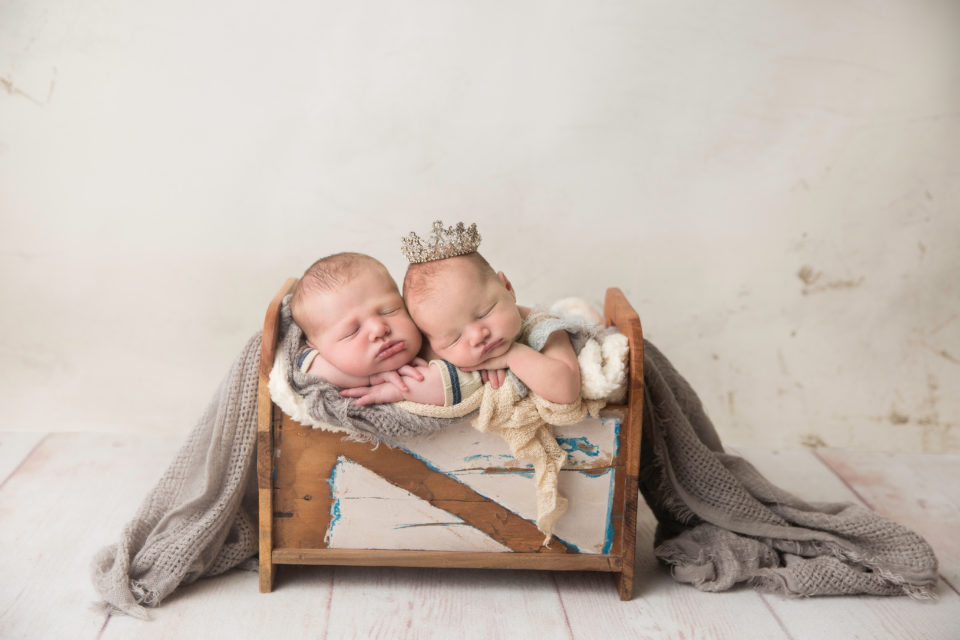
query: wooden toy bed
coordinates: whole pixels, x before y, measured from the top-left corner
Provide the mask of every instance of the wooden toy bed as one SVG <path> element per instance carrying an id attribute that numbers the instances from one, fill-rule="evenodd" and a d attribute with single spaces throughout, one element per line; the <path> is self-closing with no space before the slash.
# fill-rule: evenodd
<path id="1" fill-rule="evenodd" d="M 503 442 L 495 436 L 476 431 L 465 421 L 453 425 L 434 437 L 411 439 L 394 448 L 344 440 L 343 435 L 297 424 L 273 403 L 267 386 L 276 351 L 280 302 L 297 280 L 287 280 L 268 306 L 262 338 L 258 404 L 257 471 L 259 502 L 259 587 L 265 594 L 273 589 L 275 565 L 286 564 L 394 566 L 604 571 L 613 573 L 622 601 L 632 598 L 642 410 L 642 332 L 639 317 L 618 288 L 607 289 L 604 309 L 607 325 L 615 325 L 629 340 L 628 396 L 625 405 L 610 406 L 597 418 L 554 430 L 558 440 L 568 452 L 568 460 L 560 474 L 560 490 L 569 500 L 569 509 L 556 523 L 553 542 L 543 547 L 543 534 L 535 527 L 535 499 L 531 468 L 514 460 Z"/>

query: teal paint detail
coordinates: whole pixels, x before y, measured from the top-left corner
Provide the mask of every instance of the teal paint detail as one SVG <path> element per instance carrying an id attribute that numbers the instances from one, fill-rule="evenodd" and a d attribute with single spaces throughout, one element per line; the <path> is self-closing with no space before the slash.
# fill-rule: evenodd
<path id="1" fill-rule="evenodd" d="M 600 452 L 600 447 L 589 442 L 589 440 L 585 437 L 558 438 L 556 439 L 561 448 L 569 454 L 576 453 L 581 453 L 590 457 L 597 457 Z"/>
<path id="2" fill-rule="evenodd" d="M 614 534 L 614 529 L 612 519 L 612 505 L 615 486 L 615 474 L 610 469 L 610 487 L 608 493 L 607 516 L 606 515 L 607 526 L 602 553 L 607 554 L 610 550 L 612 545 Z M 619 456 L 621 439 L 621 421 L 617 418 L 607 418 L 614 423 L 614 457 Z"/>
<path id="3" fill-rule="evenodd" d="M 619 419 L 613 418 L 605 419 L 606 422 L 608 420 L 614 422 L 614 456 L 619 455 L 620 447 L 620 443 L 621 423 Z"/>
<path id="4" fill-rule="evenodd" d="M 331 518 L 328 528 L 325 534 L 325 540 L 328 542 L 335 526 L 341 518 L 340 498 L 336 496 L 337 482 L 337 475 L 346 459 L 341 455 L 332 470 L 328 482 L 330 486 L 330 494 L 332 501 L 330 510 Z"/>
<path id="5" fill-rule="evenodd" d="M 614 535 L 614 529 L 612 519 L 612 512 L 615 483 L 615 474 L 611 468 L 608 473 L 609 479 L 609 485 L 607 505 L 606 518 L 607 525 L 601 553 L 608 554 L 612 546 Z M 619 431 L 619 421 L 617 425 Z"/>
<path id="6" fill-rule="evenodd" d="M 472 462 L 478 460 L 484 460 L 491 463 L 495 459 L 502 461 L 512 460 L 513 456 L 506 454 L 473 454 L 475 455 L 466 456 L 464 459 L 465 462 Z"/>
<path id="7" fill-rule="evenodd" d="M 420 455 L 402 446 L 398 446 L 397 448 L 424 463 L 431 470 L 449 477 L 456 480 L 455 476 L 448 472 L 442 470 L 437 467 L 428 460 Z"/>

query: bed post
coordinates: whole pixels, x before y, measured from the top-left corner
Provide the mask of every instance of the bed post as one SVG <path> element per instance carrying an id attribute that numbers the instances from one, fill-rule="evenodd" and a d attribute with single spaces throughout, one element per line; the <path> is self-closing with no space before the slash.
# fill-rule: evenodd
<path id="1" fill-rule="evenodd" d="M 259 592 L 264 593 L 270 592 L 273 587 L 274 576 L 272 523 L 273 519 L 273 406 L 268 385 L 276 351 L 279 325 L 279 311 L 283 297 L 292 290 L 298 280 L 291 278 L 286 281 L 271 301 L 266 314 L 261 340 L 261 347 L 259 369 L 256 453 L 259 512 L 258 522 L 259 534 Z"/>
<path id="2" fill-rule="evenodd" d="M 622 544 L 621 550 L 622 566 L 621 571 L 614 573 L 620 599 L 629 600 L 633 597 L 638 499 L 638 481 L 643 407 L 643 340 L 640 319 L 619 288 L 610 288 L 606 291 L 604 314 L 608 326 L 613 325 L 629 339 L 629 381 L 624 422 L 625 442 L 620 445 L 625 446 L 627 454 L 623 482 L 624 500 Z"/>

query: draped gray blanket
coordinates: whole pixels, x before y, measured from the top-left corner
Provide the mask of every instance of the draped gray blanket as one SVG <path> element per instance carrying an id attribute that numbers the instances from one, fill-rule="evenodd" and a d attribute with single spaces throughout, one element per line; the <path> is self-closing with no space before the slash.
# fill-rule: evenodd
<path id="1" fill-rule="evenodd" d="M 742 581 L 758 589 L 796 595 L 859 594 L 930 596 L 937 582 L 937 561 L 929 545 L 918 535 L 862 507 L 848 504 L 808 504 L 770 484 L 745 460 L 726 454 L 694 391 L 652 344 L 645 342 L 645 397 L 640 489 L 659 520 L 656 555 L 673 566 L 674 577 L 705 590 L 725 590 Z M 107 610 L 147 619 L 146 606 L 157 606 L 177 587 L 245 563 L 257 553 L 255 447 L 260 333 L 249 340 L 179 452 L 123 531 L 119 542 L 104 548 L 93 558 L 92 581 Z M 324 419 L 364 434 L 377 434 L 380 425 L 391 425 L 383 436 L 395 437 L 395 407 L 379 404 L 356 411 L 326 385 L 304 390 L 322 407 Z M 426 431 L 441 427 L 441 423 L 424 425 Z"/>
<path id="2" fill-rule="evenodd" d="M 723 591 L 742 581 L 760 590 L 800 596 L 854 594 L 932 596 L 938 579 L 937 560 L 929 544 L 916 533 L 854 503 L 808 503 L 771 484 L 746 460 L 723 452 L 722 445 L 695 392 L 655 346 L 645 341 L 644 377 L 645 395 L 640 475 L 641 491 L 658 520 L 655 555 L 673 567 L 673 577 L 707 591 Z"/>

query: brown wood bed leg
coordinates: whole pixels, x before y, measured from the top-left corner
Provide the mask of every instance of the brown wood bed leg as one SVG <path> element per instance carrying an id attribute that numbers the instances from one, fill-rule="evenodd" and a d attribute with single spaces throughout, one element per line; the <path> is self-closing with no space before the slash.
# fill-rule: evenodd
<path id="1" fill-rule="evenodd" d="M 623 546 L 622 561 L 622 570 L 614 575 L 616 580 L 619 597 L 621 601 L 628 601 L 633 598 L 634 586 L 635 564 L 636 532 L 636 520 L 638 495 L 635 487 L 633 494 L 633 499 L 627 498 L 624 519 L 624 533 L 622 541 Z M 636 487 L 636 479 L 632 483 Z"/>
<path id="2" fill-rule="evenodd" d="M 279 310 L 284 296 L 292 291 L 297 281 L 292 278 L 287 280 L 271 301 L 266 314 L 261 339 L 258 388 L 258 402 L 256 464 L 259 509 L 258 514 L 259 543 L 258 547 L 259 571 L 259 592 L 266 593 L 272 591 L 274 582 L 273 539 L 274 448 L 273 443 L 274 409 L 269 390 L 269 378 L 272 368 L 276 351 L 279 326 Z"/>
<path id="3" fill-rule="evenodd" d="M 273 470 L 272 405 L 268 390 L 261 379 L 258 395 L 257 467 L 258 495 L 258 520 L 259 538 L 258 553 L 259 575 L 259 592 L 268 593 L 273 589 L 274 567 L 272 559 L 273 538 L 272 531 L 273 507 Z"/>

